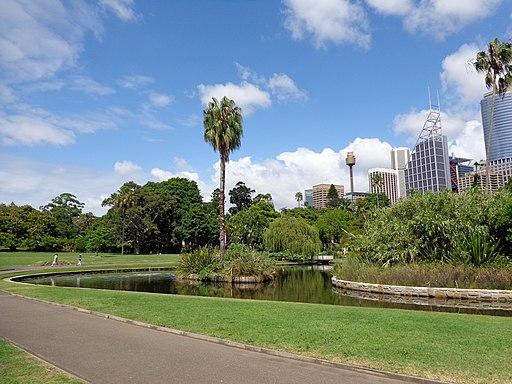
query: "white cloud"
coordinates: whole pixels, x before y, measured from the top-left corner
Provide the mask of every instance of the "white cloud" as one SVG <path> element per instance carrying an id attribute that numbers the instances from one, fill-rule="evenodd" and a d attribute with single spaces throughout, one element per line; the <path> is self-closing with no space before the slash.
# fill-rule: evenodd
<path id="1" fill-rule="evenodd" d="M 459 157 L 467 157 L 471 159 L 480 159 L 484 158 L 485 153 L 482 124 L 477 113 L 471 114 L 459 111 L 449 111 L 441 113 L 441 122 L 442 132 L 448 137 L 449 149 L 449 153 Z M 418 136 L 428 115 L 428 110 L 414 111 L 396 116 L 394 122 L 395 133 L 404 134 L 408 137 L 409 144 L 413 145 L 416 141 Z"/>
<path id="2" fill-rule="evenodd" d="M 164 181 L 174 177 L 179 177 L 186 178 L 190 180 L 198 182 L 199 181 L 199 177 L 198 173 L 194 172 L 186 171 L 173 172 L 159 168 L 153 168 L 150 172 L 152 177 L 159 181 Z"/>
<path id="3" fill-rule="evenodd" d="M 307 94 L 305 91 L 298 88 L 293 79 L 283 73 L 275 74 L 268 80 L 268 85 L 272 92 L 276 96 L 279 101 L 298 100 L 307 100 Z"/>
<path id="4" fill-rule="evenodd" d="M 139 19 L 140 15 L 137 14 L 133 8 L 134 4 L 134 0 L 100 0 L 100 4 L 106 9 L 112 12 L 123 21 L 131 22 L 135 21 Z"/>
<path id="5" fill-rule="evenodd" d="M 159 108 L 167 107 L 168 106 L 172 103 L 173 99 L 172 97 L 166 94 L 162 93 L 155 92 L 151 92 L 149 95 L 149 99 L 152 106 Z"/>
<path id="6" fill-rule="evenodd" d="M 269 93 L 261 89 L 255 85 L 244 81 L 240 84 L 235 84 L 230 82 L 223 84 L 218 84 L 208 85 L 200 84 L 197 88 L 201 101 L 205 106 L 213 97 L 220 99 L 225 96 L 235 101 L 237 105 L 241 108 L 244 114 L 248 115 L 258 109 L 268 108 L 271 104 L 271 99 Z"/>
<path id="7" fill-rule="evenodd" d="M 17 100 L 17 98 L 11 88 L 1 83 L 0 84 L 0 102 L 4 103 L 6 104 L 11 103 Z"/>
<path id="8" fill-rule="evenodd" d="M 82 49 L 84 37 L 87 32 L 92 32 L 98 37 L 104 32 L 101 20 L 93 7 L 82 1 L 78 0 L 64 4 L 58 1 L 2 0 L 0 4 L 0 69 L 11 82 L 18 81 L 35 80 L 51 76 L 61 69 L 70 67 L 75 64 Z"/>
<path id="9" fill-rule="evenodd" d="M 118 84 L 122 87 L 131 89 L 135 89 L 137 88 L 146 86 L 151 84 L 154 83 L 154 79 L 152 77 L 141 75 L 127 75 L 122 77 L 118 80 Z"/>
<path id="10" fill-rule="evenodd" d="M 369 5 L 379 12 L 385 15 L 403 16 L 411 12 L 414 6 L 412 0 L 366 0 Z"/>
<path id="11" fill-rule="evenodd" d="M 442 62 L 442 71 L 440 75 L 440 79 L 442 84 L 443 90 L 452 97 L 456 98 L 455 102 L 466 104 L 476 103 L 480 101 L 486 91 L 484 80 L 484 75 L 476 72 L 472 63 L 476 57 L 477 53 L 481 50 L 476 44 L 463 44 L 458 50 L 444 58 Z"/>
<path id="12" fill-rule="evenodd" d="M 119 161 L 114 164 L 114 171 L 118 174 L 123 175 L 127 175 L 139 172 L 143 169 L 143 168 L 129 160 L 122 160 L 124 161 Z"/>
<path id="13" fill-rule="evenodd" d="M 108 172 L 102 172 L 80 167 L 42 163 L 23 158 L 0 154 L 0 201 L 19 204 L 28 204 L 37 207 L 47 204 L 54 197 L 64 192 L 74 193 L 85 205 L 85 210 L 98 214 L 104 214 L 107 208 L 101 207 L 101 202 L 127 180 L 122 176 L 112 171 Z"/>
<path id="14" fill-rule="evenodd" d="M 344 185 L 346 191 L 349 192 L 349 171 L 345 163 L 346 151 L 353 151 L 358 161 L 354 167 L 355 185 L 356 191 L 368 191 L 367 169 L 374 167 L 390 167 L 390 155 L 391 145 L 376 138 L 357 138 L 344 148 L 337 150 L 326 148 L 319 152 L 304 148 L 299 148 L 294 151 L 281 153 L 274 158 L 268 159 L 258 162 L 254 162 L 251 157 L 244 157 L 237 160 L 231 160 L 226 167 L 226 189 L 230 189 L 240 180 L 244 182 L 259 193 L 271 193 L 275 204 L 277 208 L 296 206 L 295 192 L 304 190 L 320 183 L 332 183 Z M 219 162 L 214 165 L 215 172 L 210 181 L 210 190 L 204 192 L 205 197 L 217 186 L 219 177 Z"/>
<path id="15" fill-rule="evenodd" d="M 492 14 L 502 2 L 501 0 L 469 0 L 463 1 L 445 0 L 367 0 L 367 4 L 382 14 L 402 17 L 404 26 L 406 30 L 412 33 L 418 32 L 433 36 L 439 39 L 443 39 L 448 35 L 459 31 L 471 23 L 484 18 Z"/>
<path id="16" fill-rule="evenodd" d="M 81 91 L 91 94 L 103 96 L 108 95 L 115 93 L 115 90 L 107 86 L 105 86 L 90 78 L 82 75 L 72 76 L 70 83 L 70 89 L 74 90 Z"/>
<path id="17" fill-rule="evenodd" d="M 96 114 L 81 116 L 64 117 L 52 114 L 42 109 L 33 108 L 26 105 L 22 105 L 17 107 L 17 112 L 8 115 L 0 111 L 0 142 L 9 145 L 37 145 L 44 144 L 67 145 L 75 142 L 76 133 L 92 133 L 100 129 L 107 129 L 115 127 L 115 123 L 109 115 Z"/>
<path id="18" fill-rule="evenodd" d="M 284 0 L 285 8 L 285 26 L 291 33 L 293 38 L 297 40 L 312 39 L 317 47 L 323 47 L 330 43 L 336 44 L 351 43 L 358 45 L 365 48 L 369 47 L 371 39 L 367 16 L 365 10 L 359 3 L 346 0 Z"/>

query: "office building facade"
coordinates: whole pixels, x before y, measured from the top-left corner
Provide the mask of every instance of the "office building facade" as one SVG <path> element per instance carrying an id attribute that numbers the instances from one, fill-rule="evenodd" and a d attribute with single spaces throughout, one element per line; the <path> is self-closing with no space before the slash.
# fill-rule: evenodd
<path id="1" fill-rule="evenodd" d="M 398 170 L 381 168 L 373 168 L 368 170 L 369 185 L 369 189 L 371 193 L 382 193 L 386 195 L 392 204 L 396 203 L 400 199 L 399 192 L 399 177 Z"/>
<path id="2" fill-rule="evenodd" d="M 306 189 L 304 192 L 304 205 L 307 207 L 312 207 L 314 206 L 313 201 L 313 190 L 311 189 Z"/>
<path id="3" fill-rule="evenodd" d="M 321 209 L 326 207 L 328 201 L 327 197 L 329 189 L 332 184 L 320 184 L 313 186 L 312 190 L 313 200 L 313 207 L 317 209 Z M 344 194 L 344 186 L 340 185 L 334 185 L 335 188 L 338 194 L 339 198 L 343 198 Z"/>

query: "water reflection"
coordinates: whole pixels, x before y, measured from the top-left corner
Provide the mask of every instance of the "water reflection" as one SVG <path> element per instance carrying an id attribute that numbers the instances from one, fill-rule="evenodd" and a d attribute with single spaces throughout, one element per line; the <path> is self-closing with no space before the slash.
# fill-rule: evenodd
<path id="1" fill-rule="evenodd" d="M 237 298 L 327 304 L 336 305 L 397 308 L 486 314 L 506 316 L 512 316 L 512 308 L 473 307 L 460 303 L 454 307 L 431 300 L 420 302 L 394 297 L 386 297 L 382 295 L 371 295 L 350 291 L 333 290 L 331 283 L 330 266 L 284 267 L 277 278 L 270 283 L 258 284 L 237 283 L 239 284 L 193 282 L 176 279 L 172 271 L 148 272 L 90 273 L 57 275 L 27 279 L 23 281 L 37 284 L 117 290 L 138 291 L 171 294 Z"/>

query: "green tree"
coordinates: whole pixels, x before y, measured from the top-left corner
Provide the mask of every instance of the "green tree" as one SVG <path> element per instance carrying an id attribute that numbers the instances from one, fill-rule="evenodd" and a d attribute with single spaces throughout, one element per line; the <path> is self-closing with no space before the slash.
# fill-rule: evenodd
<path id="1" fill-rule="evenodd" d="M 295 197 L 295 201 L 296 199 L 299 209 L 301 205 L 301 203 L 303 200 L 303 194 L 300 192 L 296 192 Z"/>
<path id="2" fill-rule="evenodd" d="M 125 225 L 126 213 L 128 209 L 133 207 L 137 204 L 138 198 L 137 194 L 141 187 L 133 181 L 131 181 L 122 185 L 120 189 L 102 202 L 102 206 L 113 206 L 121 211 L 122 230 L 121 239 L 121 254 L 124 254 L 125 238 Z"/>
<path id="3" fill-rule="evenodd" d="M 235 102 L 224 96 L 220 102 L 214 98 L 209 103 L 207 109 L 203 111 L 204 119 L 204 140 L 211 144 L 214 150 L 219 153 L 220 161 L 219 215 L 219 232 L 220 250 L 223 255 L 225 253 L 226 245 L 225 216 L 225 168 L 226 164 L 229 160 L 229 156 L 232 151 L 240 147 L 243 133 L 242 118 L 242 112 L 240 108 L 236 106 Z"/>
<path id="4" fill-rule="evenodd" d="M 382 174 L 378 173 L 374 173 L 371 178 L 371 182 L 372 188 L 374 193 L 376 193 L 377 208 L 379 208 L 380 204 L 379 203 L 379 195 L 383 193 L 383 191 L 381 190 L 384 185 L 384 180 Z"/>
<path id="5" fill-rule="evenodd" d="M 335 208 L 339 207 L 340 203 L 341 203 L 340 198 L 338 192 L 333 184 L 331 184 L 328 191 L 327 196 L 327 201 L 326 206 L 328 207 Z"/>
<path id="6" fill-rule="evenodd" d="M 491 119 L 490 124 L 489 136 L 486 142 L 486 165 L 487 185 L 490 191 L 491 186 L 489 182 L 490 176 L 489 157 L 490 149 L 490 145 L 492 141 L 494 126 L 495 99 L 498 95 L 503 96 L 512 84 L 512 44 L 509 42 L 503 42 L 496 38 L 488 44 L 487 51 L 479 51 L 473 65 L 478 72 L 485 74 L 485 86 L 492 91 L 492 95 Z"/>
<path id="7" fill-rule="evenodd" d="M 355 217 L 353 213 L 343 209 L 329 209 L 322 213 L 317 220 L 315 226 L 318 230 L 321 239 L 324 244 L 340 244 L 343 238 L 348 237 L 346 236 L 352 237 L 351 231 L 355 221 Z"/>
<path id="8" fill-rule="evenodd" d="M 242 181 L 239 181 L 234 188 L 229 191 L 230 203 L 234 205 L 229 210 L 229 214 L 235 214 L 240 211 L 241 211 L 250 207 L 252 203 L 252 194 L 256 191 L 246 186 Z"/>
<path id="9" fill-rule="evenodd" d="M 319 253 L 321 249 L 321 243 L 317 229 L 310 225 L 303 219 L 292 217 L 281 217 L 273 221 L 263 235 L 264 244 L 267 250 L 273 252 L 286 252 L 292 255 L 299 255 L 303 257 L 311 257 Z"/>
<path id="10" fill-rule="evenodd" d="M 264 201 L 259 201 L 252 204 L 249 208 L 239 212 L 232 216 L 227 221 L 227 226 L 231 243 L 241 243 L 255 247 L 261 247 L 263 240 L 263 234 L 272 220 L 279 216 L 271 203 Z"/>
<path id="11" fill-rule="evenodd" d="M 253 200 L 253 202 L 266 201 L 264 202 L 272 203 L 272 197 L 270 193 L 260 194 L 262 193 L 258 194 L 257 194 Z"/>

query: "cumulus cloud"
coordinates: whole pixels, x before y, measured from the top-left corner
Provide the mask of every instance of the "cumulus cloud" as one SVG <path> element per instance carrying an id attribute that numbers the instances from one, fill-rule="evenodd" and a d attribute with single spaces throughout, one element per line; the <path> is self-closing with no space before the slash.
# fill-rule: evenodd
<path id="1" fill-rule="evenodd" d="M 433 36 L 438 39 L 443 39 L 448 35 L 459 31 L 471 23 L 484 18 L 492 14 L 498 7 L 503 0 L 482 0 L 460 1 L 438 0 L 366 0 L 368 5 L 377 11 L 385 15 L 397 16 L 402 18 L 404 27 L 408 31 L 412 33 L 417 32 Z"/>
<path id="2" fill-rule="evenodd" d="M 118 83 L 121 87 L 130 89 L 134 89 L 146 86 L 151 84 L 154 83 L 154 79 L 151 77 L 143 75 L 128 75 L 121 77 L 118 81 Z"/>
<path id="3" fill-rule="evenodd" d="M 330 43 L 336 44 L 351 43 L 365 48 L 369 47 L 371 40 L 371 35 L 369 29 L 369 25 L 366 13 L 364 9 L 359 3 L 346 0 L 284 0 L 285 8 L 285 26 L 289 31 L 295 40 L 300 40 L 311 39 L 317 47 L 324 47 Z"/>
<path id="4" fill-rule="evenodd" d="M 152 106 L 157 108 L 161 108 L 169 106 L 172 103 L 173 99 L 172 97 L 166 94 L 162 93 L 154 92 L 150 92 L 149 96 L 149 100 Z"/>
<path id="5" fill-rule="evenodd" d="M 466 157 L 472 159 L 481 159 L 485 157 L 485 153 L 482 124 L 476 111 L 473 115 L 462 111 L 448 111 L 441 114 L 441 123 L 443 134 L 447 135 L 449 147 L 449 152 L 458 157 Z M 429 110 L 413 111 L 396 116 L 394 120 L 394 128 L 396 133 L 405 134 L 412 146 L 415 143 L 428 115 Z"/>
<path id="6" fill-rule="evenodd" d="M 294 197 L 295 193 L 311 187 L 316 184 L 323 183 L 332 183 L 344 185 L 347 192 L 349 191 L 349 171 L 345 163 L 346 152 L 353 151 L 358 161 L 354 167 L 355 187 L 356 191 L 368 191 L 368 185 L 367 170 L 373 167 L 389 167 L 391 145 L 376 138 L 357 138 L 342 149 L 337 150 L 330 148 L 326 148 L 318 152 L 305 148 L 299 148 L 294 151 L 284 152 L 275 157 L 256 162 L 250 157 L 244 157 L 237 160 L 231 160 L 226 167 L 226 188 L 231 189 L 240 180 L 244 182 L 259 193 L 271 193 L 276 208 L 291 207 L 296 204 Z M 217 186 L 219 177 L 219 162 L 214 165 L 215 172 L 210 181 L 210 192 Z"/>
<path id="7" fill-rule="evenodd" d="M 101 202 L 126 181 L 125 176 L 112 172 L 96 171 L 91 169 L 64 165 L 59 165 L 33 161 L 25 158 L 0 154 L 0 202 L 13 202 L 17 204 L 28 204 L 37 207 L 47 204 L 54 197 L 64 192 L 74 193 L 85 205 L 85 211 L 91 211 L 98 215 L 105 213 L 106 208 L 101 207 Z"/>
<path id="8" fill-rule="evenodd" d="M 114 171 L 118 174 L 123 175 L 127 175 L 139 172 L 142 170 L 142 167 L 128 160 L 122 160 L 124 161 L 119 161 L 114 164 Z"/>
<path id="9" fill-rule="evenodd" d="M 134 0 L 100 0 L 100 4 L 104 7 L 103 8 L 111 12 L 115 15 L 122 20 L 127 22 L 131 22 L 135 21 L 139 19 L 140 15 L 137 14 L 133 8 L 134 6 Z"/>
<path id="10" fill-rule="evenodd" d="M 484 75 L 476 72 L 472 63 L 476 57 L 477 53 L 481 50 L 475 43 L 461 45 L 457 51 L 445 57 L 442 62 L 442 71 L 440 75 L 440 79 L 442 84 L 443 90 L 458 103 L 469 104 L 479 102 L 486 91 L 484 80 Z"/>
<path id="11" fill-rule="evenodd" d="M 213 97 L 220 99 L 225 96 L 235 101 L 238 106 L 242 109 L 243 113 L 247 115 L 252 113 L 258 109 L 262 109 L 270 107 L 271 103 L 271 99 L 269 93 L 261 89 L 256 85 L 243 81 L 241 84 L 235 84 L 230 82 L 223 84 L 214 84 L 210 85 L 200 84 L 197 88 L 201 101 L 205 106 Z"/>

